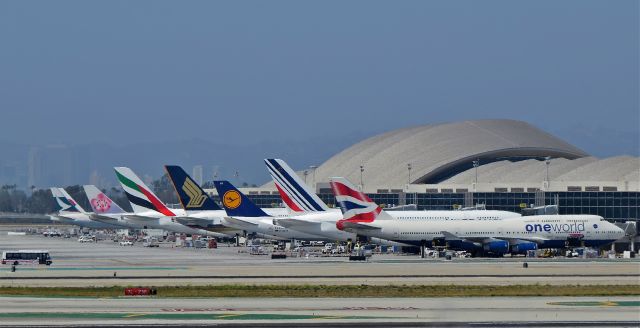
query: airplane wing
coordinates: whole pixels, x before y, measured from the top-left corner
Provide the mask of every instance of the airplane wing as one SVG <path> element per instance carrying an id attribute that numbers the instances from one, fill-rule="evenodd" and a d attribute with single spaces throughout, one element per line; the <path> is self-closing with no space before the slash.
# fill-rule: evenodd
<path id="1" fill-rule="evenodd" d="M 119 221 L 115 218 L 107 216 L 94 213 L 93 213 L 89 215 L 91 219 L 94 220 L 104 223 L 113 224 L 117 224 L 118 222 Z"/>
<path id="2" fill-rule="evenodd" d="M 296 229 L 294 228 L 298 227 L 311 227 L 321 225 L 321 222 L 305 220 L 291 218 L 287 218 L 285 219 L 275 219 L 274 222 L 275 224 L 288 228 Z"/>
<path id="3" fill-rule="evenodd" d="M 57 214 L 59 215 L 53 215 L 51 216 L 57 218 L 59 222 L 69 224 L 71 224 L 76 221 L 72 218 L 67 217 L 63 215 Z"/>
<path id="4" fill-rule="evenodd" d="M 340 223 L 342 224 L 344 229 L 349 230 L 367 230 L 371 231 L 376 230 L 380 230 L 381 228 L 377 226 L 373 226 L 365 223 L 362 223 L 345 221 Z"/>
<path id="5" fill-rule="evenodd" d="M 258 226 L 258 224 L 254 222 L 249 221 L 237 218 L 238 217 L 230 217 L 226 216 L 228 217 L 224 217 L 222 221 L 223 225 L 227 225 L 233 227 L 253 228 Z"/>
<path id="6" fill-rule="evenodd" d="M 125 215 L 126 218 L 129 219 L 140 222 L 149 222 L 158 221 L 158 218 L 156 217 L 152 217 L 137 215 Z"/>
<path id="7" fill-rule="evenodd" d="M 519 238 L 521 237 L 516 238 L 512 238 L 494 237 L 496 239 L 504 240 L 509 242 L 509 245 L 514 244 L 518 241 L 526 241 L 533 242 L 537 244 L 541 244 L 549 240 L 549 239 L 538 237 L 525 237 Z"/>
<path id="8" fill-rule="evenodd" d="M 206 228 L 212 225 L 212 220 L 208 219 L 199 218 L 187 217 L 174 217 L 175 221 L 183 225 L 193 227 L 199 227 Z"/>

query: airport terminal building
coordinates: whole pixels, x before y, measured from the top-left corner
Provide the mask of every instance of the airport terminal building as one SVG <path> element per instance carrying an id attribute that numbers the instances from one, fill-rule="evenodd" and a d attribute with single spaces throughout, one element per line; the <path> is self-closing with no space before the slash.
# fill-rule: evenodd
<path id="1" fill-rule="evenodd" d="M 640 217 L 640 158 L 629 156 L 597 158 L 570 144 L 525 122 L 510 120 L 478 120 L 432 125 L 426 125 L 396 130 L 368 138 L 340 152 L 319 166 L 300 171 L 300 175 L 328 204 L 333 205 L 335 201 L 328 184 L 329 176 L 344 176 L 359 186 L 377 202 L 386 206 L 414 204 L 421 210 L 446 210 L 483 205 L 488 209 L 522 212 L 526 208 L 558 204 L 559 214 L 595 214 L 616 222 L 637 221 Z M 254 201 L 263 207 L 280 206 L 281 200 L 272 182 L 260 187 L 245 190 Z"/>

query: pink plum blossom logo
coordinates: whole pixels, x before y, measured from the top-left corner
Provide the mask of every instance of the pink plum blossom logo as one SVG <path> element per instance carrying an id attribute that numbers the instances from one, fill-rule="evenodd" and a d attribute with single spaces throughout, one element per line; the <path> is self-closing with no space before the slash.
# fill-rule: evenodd
<path id="1" fill-rule="evenodd" d="M 95 198 L 91 199 L 91 203 L 93 208 L 95 212 L 100 213 L 104 213 L 108 211 L 111 207 L 111 205 L 112 201 L 107 197 L 103 194 L 101 193 Z"/>

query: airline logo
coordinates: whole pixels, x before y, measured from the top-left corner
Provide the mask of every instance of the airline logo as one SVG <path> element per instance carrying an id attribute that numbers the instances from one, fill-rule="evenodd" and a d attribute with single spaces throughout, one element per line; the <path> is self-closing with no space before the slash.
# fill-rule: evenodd
<path id="1" fill-rule="evenodd" d="M 225 192 L 223 196 L 223 202 L 225 207 L 229 209 L 235 209 L 239 207 L 241 205 L 242 201 L 241 195 L 237 191 L 233 190 L 228 190 L 230 191 Z"/>
<path id="2" fill-rule="evenodd" d="M 585 224 L 582 222 L 576 222 L 574 223 L 569 223 L 561 224 L 563 223 L 547 224 L 526 224 L 524 229 L 528 232 L 551 232 L 566 233 L 585 232 Z M 594 229 L 598 228 L 597 224 L 593 224 Z"/>
<path id="3" fill-rule="evenodd" d="M 196 185 L 194 181 L 187 177 L 186 177 L 185 181 L 182 187 L 182 189 L 186 194 L 189 198 L 189 202 L 184 206 L 187 208 L 201 207 L 206 200 L 207 196 L 200 193 L 199 189 Z"/>
<path id="4" fill-rule="evenodd" d="M 139 178 L 128 168 L 119 167 L 115 169 L 117 177 L 123 188 L 127 197 L 134 207 L 141 207 L 145 209 L 156 211 L 165 215 L 166 216 L 174 216 L 176 215 L 159 200 L 151 191 L 147 189 Z"/>
<path id="5" fill-rule="evenodd" d="M 100 193 L 95 197 L 91 199 L 90 200 L 91 206 L 95 213 L 108 213 L 111 208 L 112 200 L 102 193 Z"/>
<path id="6" fill-rule="evenodd" d="M 340 181 L 332 179 L 330 181 L 331 187 L 343 213 L 343 220 L 338 220 L 337 225 L 338 229 L 342 230 L 344 222 L 354 222 L 369 223 L 374 221 L 377 216 L 381 213 L 382 209 L 367 196 L 365 194 L 358 190 L 345 179 L 340 179 Z"/>
<path id="7" fill-rule="evenodd" d="M 297 175 L 284 161 L 277 159 L 264 159 L 265 163 L 285 204 L 293 211 L 300 212 L 308 211 L 310 212 L 323 211 L 327 210 L 326 205 L 316 195 L 311 193 Z"/>
<path id="8" fill-rule="evenodd" d="M 79 212 L 79 210 L 75 207 L 75 203 L 74 201 L 62 196 L 54 196 L 54 197 L 59 208 L 59 211 L 64 212 Z"/>

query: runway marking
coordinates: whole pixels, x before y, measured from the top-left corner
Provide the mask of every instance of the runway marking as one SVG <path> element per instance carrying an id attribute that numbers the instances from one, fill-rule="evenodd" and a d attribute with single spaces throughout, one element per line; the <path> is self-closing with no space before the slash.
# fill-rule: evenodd
<path id="1" fill-rule="evenodd" d="M 101 319 L 145 319 L 168 320 L 306 320 L 315 319 L 319 320 L 342 319 L 348 320 L 365 319 L 387 319 L 387 317 L 369 316 L 328 316 L 312 315 L 294 314 L 260 313 L 231 314 L 225 313 L 146 313 L 142 314 L 130 313 L 98 312 L 17 312 L 15 313 L 0 313 L 0 319 L 12 318 L 43 319 L 92 319 L 96 320 Z"/>
<path id="2" fill-rule="evenodd" d="M 590 306 L 611 307 L 640 307 L 640 301 L 586 301 L 582 302 L 578 301 L 576 302 L 550 302 L 546 304 L 550 305 L 573 306 Z"/>

